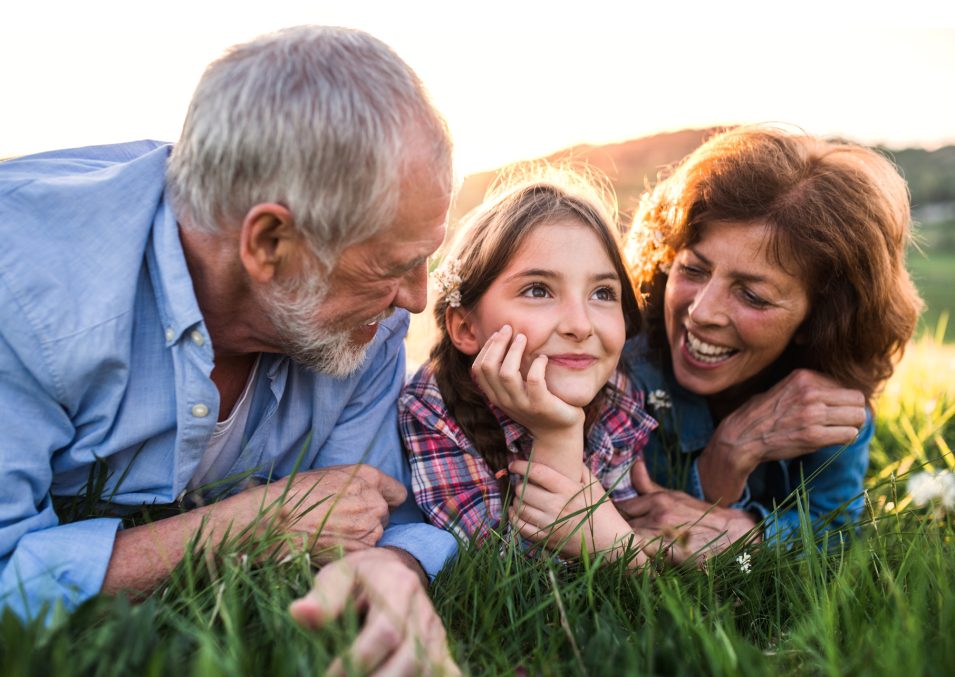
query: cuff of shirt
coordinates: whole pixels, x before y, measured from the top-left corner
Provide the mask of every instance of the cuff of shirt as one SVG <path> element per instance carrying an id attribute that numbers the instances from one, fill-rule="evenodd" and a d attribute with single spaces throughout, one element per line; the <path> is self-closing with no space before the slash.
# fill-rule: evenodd
<path id="1" fill-rule="evenodd" d="M 0 608 L 8 608 L 24 619 L 36 618 L 45 606 L 45 617 L 48 623 L 57 601 L 70 611 L 98 593 L 102 586 L 112 553 L 117 531 L 121 523 L 120 519 L 100 518 L 61 525 L 25 534 L 19 541 L 3 572 L 0 587 L 3 597 Z"/>
<path id="2" fill-rule="evenodd" d="M 377 546 L 388 546 L 402 549 L 416 558 L 425 572 L 432 581 L 448 562 L 454 558 L 458 551 L 457 539 L 449 532 L 424 523 L 394 524 L 386 528 Z"/>
<path id="3" fill-rule="evenodd" d="M 706 500 L 702 485 L 698 468 L 698 458 L 695 458 L 690 466 L 686 484 L 687 491 L 690 495 L 700 500 Z"/>
<path id="4" fill-rule="evenodd" d="M 752 495 L 748 484 L 744 484 L 742 495 L 736 501 L 729 505 L 730 509 L 748 510 L 746 511 L 756 510 L 765 518 L 769 511 L 764 507 L 757 503 L 752 501 Z"/>
<path id="5" fill-rule="evenodd" d="M 783 512 L 771 511 L 764 506 L 756 502 L 752 502 L 744 509 L 759 512 L 763 518 L 763 540 L 768 543 L 786 542 L 799 530 L 799 517 L 798 510 L 792 509 Z"/>

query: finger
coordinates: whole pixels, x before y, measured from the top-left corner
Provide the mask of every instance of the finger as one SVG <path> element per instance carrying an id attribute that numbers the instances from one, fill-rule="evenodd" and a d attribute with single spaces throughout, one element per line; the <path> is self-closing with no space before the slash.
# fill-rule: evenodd
<path id="1" fill-rule="evenodd" d="M 522 460 L 515 460 L 510 463 L 508 467 L 514 473 L 527 478 L 529 482 L 552 493 L 565 493 L 579 489 L 579 485 L 568 478 L 562 473 L 542 463 L 534 463 Z"/>
<path id="2" fill-rule="evenodd" d="M 407 489 L 403 484 L 394 478 L 382 472 L 378 484 L 378 489 L 386 502 L 391 507 L 397 507 L 404 503 L 407 497 Z"/>
<path id="3" fill-rule="evenodd" d="M 423 654 L 423 649 L 419 643 L 408 637 L 375 671 L 375 677 L 412 677 L 426 673 L 429 662 Z"/>
<path id="4" fill-rule="evenodd" d="M 515 402 L 520 402 L 526 399 L 524 380 L 521 371 L 521 367 L 527 340 L 523 334 L 518 333 L 513 339 L 505 354 L 500 366 L 499 374 L 502 386 L 506 389 L 511 400 Z"/>
<path id="5" fill-rule="evenodd" d="M 505 351 L 510 342 L 511 330 L 510 325 L 505 325 L 501 329 L 493 333 L 479 352 L 472 365 L 472 372 L 479 385 L 486 395 L 496 401 L 501 403 L 503 394 L 499 390 L 499 372 Z"/>
<path id="6" fill-rule="evenodd" d="M 303 597 L 292 602 L 289 609 L 290 613 L 295 620 L 305 627 L 313 630 L 321 628 L 325 623 L 341 614 L 352 595 L 356 574 L 354 569 L 344 561 L 338 561 L 325 566 L 316 576 L 311 590 Z"/>
<path id="7" fill-rule="evenodd" d="M 390 613 L 373 604 L 362 629 L 348 651 L 335 662 L 340 670 L 347 668 L 347 673 L 343 671 L 339 674 L 367 673 L 374 671 L 393 655 L 405 641 L 404 630 L 401 619 L 395 618 L 395 614 Z M 328 674 L 332 675 L 336 672 L 330 667 Z"/>
<path id="8" fill-rule="evenodd" d="M 641 496 L 628 501 L 626 507 L 626 511 L 630 519 L 627 521 L 640 521 L 642 524 L 649 523 L 649 518 L 654 506 L 654 502 L 647 497 Z"/>
<path id="9" fill-rule="evenodd" d="M 633 487 L 642 495 L 647 495 L 663 491 L 665 489 L 652 480 L 646 467 L 646 463 L 642 457 L 637 457 L 631 467 L 630 476 Z"/>
<path id="10" fill-rule="evenodd" d="M 532 403 L 539 404 L 551 396 L 551 394 L 546 383 L 546 368 L 548 361 L 548 357 L 542 354 L 535 358 L 528 370 L 527 381 L 527 394 Z"/>
<path id="11" fill-rule="evenodd" d="M 853 426 L 817 426 L 812 429 L 810 448 L 817 449 L 815 448 L 850 444 L 855 440 L 859 433 L 859 429 Z"/>
<path id="12" fill-rule="evenodd" d="M 509 519 L 513 525 L 517 521 L 522 521 L 532 525 L 543 531 L 549 530 L 555 527 L 558 516 L 555 515 L 526 504 L 516 506 L 511 506 L 508 511 Z"/>
<path id="13" fill-rule="evenodd" d="M 825 423 L 830 426 L 846 426 L 853 427 L 857 429 L 862 427 L 866 421 L 866 413 L 864 407 L 848 406 L 833 406 L 831 405 L 827 407 Z"/>

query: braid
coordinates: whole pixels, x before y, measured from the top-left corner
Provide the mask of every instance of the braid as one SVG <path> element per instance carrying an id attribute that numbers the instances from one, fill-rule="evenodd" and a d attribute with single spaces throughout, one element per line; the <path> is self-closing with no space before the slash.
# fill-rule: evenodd
<path id="1" fill-rule="evenodd" d="M 434 377 L 448 410 L 467 438 L 473 442 L 477 451 L 495 474 L 507 467 L 507 450 L 504 432 L 470 374 L 470 358 L 456 349 L 446 333 L 431 351 L 431 361 Z M 507 496 L 509 485 L 507 473 L 496 479 L 503 500 Z"/>

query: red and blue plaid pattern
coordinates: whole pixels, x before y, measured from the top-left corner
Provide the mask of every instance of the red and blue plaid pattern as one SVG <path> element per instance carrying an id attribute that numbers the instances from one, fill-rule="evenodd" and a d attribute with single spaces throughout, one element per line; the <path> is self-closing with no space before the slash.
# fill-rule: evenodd
<path id="1" fill-rule="evenodd" d="M 502 498 L 493 472 L 449 413 L 427 363 L 406 384 L 399 399 L 399 427 L 410 461 L 413 491 L 417 502 L 431 523 L 455 533 L 465 541 L 480 541 L 499 524 L 502 508 Z M 630 480 L 630 466 L 647 442 L 649 434 L 658 424 L 644 411 L 644 393 L 635 389 L 626 375 L 618 369 L 605 387 L 604 408 L 587 435 L 584 461 L 614 501 L 622 501 L 638 495 Z M 518 459 L 528 459 L 533 440 L 528 431 L 489 403 L 504 432 L 508 450 Z"/>

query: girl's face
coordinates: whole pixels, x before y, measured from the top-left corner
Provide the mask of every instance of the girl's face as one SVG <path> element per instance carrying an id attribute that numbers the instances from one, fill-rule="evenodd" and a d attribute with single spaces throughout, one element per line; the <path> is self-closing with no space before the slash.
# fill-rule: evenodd
<path id="1" fill-rule="evenodd" d="M 589 227 L 568 219 L 539 225 L 529 234 L 504 270 L 494 281 L 473 309 L 466 311 L 468 325 L 474 337 L 474 349 L 464 351 L 475 355 L 492 334 L 506 324 L 528 338 L 522 362 L 522 372 L 525 378 L 530 365 L 540 354 L 547 355 L 546 380 L 550 392 L 570 404 L 581 407 L 589 404 L 607 382 L 616 366 L 625 340 L 625 324 L 621 302 L 621 281 L 610 257 L 595 233 Z"/>
<path id="2" fill-rule="evenodd" d="M 746 382 L 771 365 L 785 350 L 809 312 L 808 288 L 804 280 L 785 271 L 768 257 L 766 249 L 770 227 L 761 223 L 721 222 L 706 225 L 698 242 L 682 249 L 677 253 L 667 281 L 664 305 L 665 324 L 676 380 L 691 392 L 705 396 L 715 395 Z"/>

